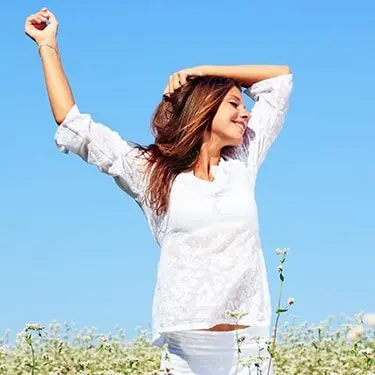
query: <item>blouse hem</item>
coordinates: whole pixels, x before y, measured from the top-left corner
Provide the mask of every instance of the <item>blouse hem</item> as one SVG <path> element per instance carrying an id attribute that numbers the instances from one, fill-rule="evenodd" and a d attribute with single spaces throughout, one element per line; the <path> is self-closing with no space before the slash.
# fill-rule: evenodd
<path id="1" fill-rule="evenodd" d="M 152 340 L 152 345 L 161 346 L 164 344 L 164 340 L 162 336 L 163 333 L 168 333 L 172 332 L 190 330 L 203 329 L 207 329 L 219 323 L 205 322 L 207 323 L 199 323 L 195 324 L 195 323 L 176 325 L 164 328 L 155 335 Z M 260 327 L 270 327 L 272 322 L 262 321 L 247 321 L 243 320 L 240 325 L 246 325 Z M 222 335 L 227 334 L 229 335 L 233 333 L 234 330 L 230 331 L 208 331 L 213 334 L 218 333 Z"/>

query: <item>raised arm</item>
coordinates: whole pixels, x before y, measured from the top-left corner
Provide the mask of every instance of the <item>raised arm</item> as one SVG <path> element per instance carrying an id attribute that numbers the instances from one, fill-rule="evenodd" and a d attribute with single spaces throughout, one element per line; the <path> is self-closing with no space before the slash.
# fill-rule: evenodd
<path id="1" fill-rule="evenodd" d="M 281 65 L 249 65 L 227 66 L 218 66 L 206 65 L 201 67 L 202 71 L 204 75 L 211 75 L 225 77 L 234 79 L 244 87 L 247 88 L 256 83 L 260 81 L 279 76 L 292 73 L 289 66 Z"/>
<path id="2" fill-rule="evenodd" d="M 246 88 L 245 93 L 251 97 L 255 103 L 251 112 L 252 115 L 245 133 L 242 145 L 231 148 L 228 152 L 228 156 L 240 159 L 245 163 L 255 177 L 263 162 L 271 145 L 273 144 L 283 125 L 288 108 L 289 97 L 292 89 L 292 75 L 289 67 L 282 65 L 242 65 L 238 66 L 202 66 L 203 74 L 216 75 L 234 79 Z"/>
<path id="3" fill-rule="evenodd" d="M 242 145 L 228 148 L 224 154 L 229 157 L 242 160 L 246 165 L 251 173 L 255 176 L 264 160 L 270 147 L 275 140 L 283 125 L 288 107 L 289 98 L 292 88 L 292 78 L 291 69 L 285 65 L 249 65 L 227 66 L 202 65 L 192 68 L 183 70 L 171 75 L 168 84 L 164 91 L 164 95 L 168 95 L 185 83 L 189 77 L 206 75 L 224 77 L 234 79 L 242 86 L 246 88 L 245 93 L 253 99 L 255 103 L 252 109 L 251 119 L 245 132 Z"/>
<path id="4" fill-rule="evenodd" d="M 228 152 L 228 156 L 240 159 L 246 164 L 251 174 L 256 176 L 271 146 L 276 139 L 284 123 L 288 107 L 289 98 L 292 88 L 292 77 L 291 70 L 288 66 L 282 65 L 241 65 L 237 66 L 201 66 L 202 74 L 214 75 L 226 77 L 234 79 L 246 88 L 245 93 L 253 99 L 255 103 L 251 112 L 251 118 L 245 133 L 243 143 L 239 146 L 231 148 Z"/>
<path id="5" fill-rule="evenodd" d="M 131 145 L 128 141 L 122 138 L 119 133 L 104 125 L 93 120 L 90 114 L 82 114 L 75 102 L 68 81 L 62 67 L 56 41 L 57 28 L 58 24 L 55 16 L 44 7 L 41 11 L 28 17 L 25 24 L 25 33 L 37 43 L 42 61 L 48 95 L 53 115 L 58 126 L 55 135 L 55 144 L 60 151 L 66 154 L 72 152 L 81 157 L 84 161 L 97 166 L 100 171 L 113 177 L 121 189 L 140 202 L 144 194 L 147 180 L 144 175 L 145 160 L 139 150 Z M 50 22 L 47 26 L 46 21 Z"/>
<path id="6" fill-rule="evenodd" d="M 58 23 L 54 15 L 46 8 L 43 8 L 38 12 L 31 15 L 26 19 L 25 26 L 25 33 L 37 44 L 42 63 L 46 87 L 51 108 L 55 120 L 58 125 L 62 123 L 69 111 L 75 103 L 71 89 L 62 65 L 57 42 L 57 35 Z"/>

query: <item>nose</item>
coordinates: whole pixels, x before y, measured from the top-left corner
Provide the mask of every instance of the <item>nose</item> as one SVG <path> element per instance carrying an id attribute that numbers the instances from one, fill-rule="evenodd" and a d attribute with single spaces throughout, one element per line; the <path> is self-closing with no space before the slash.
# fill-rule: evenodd
<path id="1" fill-rule="evenodd" d="M 241 112 L 240 116 L 241 118 L 242 119 L 248 121 L 251 117 L 251 113 L 245 109 Z"/>

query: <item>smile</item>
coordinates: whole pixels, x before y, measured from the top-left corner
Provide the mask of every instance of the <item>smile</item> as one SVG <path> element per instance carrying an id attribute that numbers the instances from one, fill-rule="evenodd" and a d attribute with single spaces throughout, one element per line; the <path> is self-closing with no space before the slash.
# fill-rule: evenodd
<path id="1" fill-rule="evenodd" d="M 244 133 L 245 131 L 245 125 L 235 122 L 233 122 L 241 131 L 241 133 Z"/>

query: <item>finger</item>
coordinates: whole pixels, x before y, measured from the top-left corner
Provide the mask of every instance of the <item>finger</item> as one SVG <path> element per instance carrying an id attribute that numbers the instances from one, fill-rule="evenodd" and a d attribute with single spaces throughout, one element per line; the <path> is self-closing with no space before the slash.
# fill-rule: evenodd
<path id="1" fill-rule="evenodd" d="M 48 11 L 41 11 L 37 13 L 37 15 L 45 18 L 48 19 L 49 15 L 48 16 Z"/>
<path id="2" fill-rule="evenodd" d="M 45 22 L 45 18 L 37 14 L 36 16 L 35 14 L 35 19 L 40 23 L 41 23 Z"/>
<path id="3" fill-rule="evenodd" d="M 168 91 L 169 93 L 168 88 L 168 83 L 163 92 L 163 96 L 166 95 L 168 95 Z"/>
<path id="4" fill-rule="evenodd" d="M 38 24 L 39 22 L 39 21 L 35 14 L 33 14 L 27 18 L 27 23 L 30 24 Z"/>
<path id="5" fill-rule="evenodd" d="M 40 23 L 41 20 L 42 22 L 41 18 L 40 18 L 38 13 L 34 14 L 33 14 L 29 17 L 30 21 L 38 23 Z"/>
<path id="6" fill-rule="evenodd" d="M 173 76 L 172 74 L 169 78 L 168 85 L 168 90 L 169 94 L 173 93 L 174 89 L 173 88 Z"/>
<path id="7" fill-rule="evenodd" d="M 55 19 L 56 18 L 54 14 L 53 12 L 52 14 L 52 12 L 48 10 L 47 13 L 47 15 L 51 18 Z"/>
<path id="8" fill-rule="evenodd" d="M 173 89 L 176 90 L 181 86 L 181 83 L 180 82 L 178 73 L 175 73 L 173 76 Z"/>
<path id="9" fill-rule="evenodd" d="M 27 24 L 31 24 L 32 19 L 33 15 L 29 15 L 31 16 L 27 17 L 25 23 Z"/>
<path id="10" fill-rule="evenodd" d="M 58 24 L 58 22 L 55 16 L 51 11 L 47 10 L 45 14 L 49 22 L 50 23 L 54 24 Z"/>
<path id="11" fill-rule="evenodd" d="M 182 72 L 178 72 L 178 75 L 181 86 L 185 84 L 186 84 L 187 80 L 187 78 L 186 74 Z"/>
<path id="12" fill-rule="evenodd" d="M 48 19 L 48 17 L 42 14 L 38 14 L 38 17 L 44 21 L 45 23 Z"/>
<path id="13" fill-rule="evenodd" d="M 48 18 L 49 17 L 49 13 L 50 13 L 47 7 L 45 7 L 41 9 L 37 14 L 42 15 Z"/>

